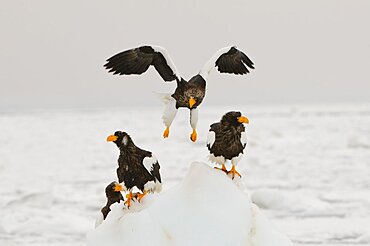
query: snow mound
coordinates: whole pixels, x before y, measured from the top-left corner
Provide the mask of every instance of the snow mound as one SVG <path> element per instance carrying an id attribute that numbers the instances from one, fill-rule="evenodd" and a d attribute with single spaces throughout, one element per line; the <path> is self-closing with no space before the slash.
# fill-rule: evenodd
<path id="1" fill-rule="evenodd" d="M 284 235 L 278 232 L 261 213 L 256 205 L 252 203 L 248 195 L 241 190 L 233 181 L 222 172 L 209 167 L 205 164 L 196 162 L 191 165 L 189 173 L 181 183 L 168 191 L 145 197 L 142 204 L 134 203 L 129 210 L 124 208 L 122 204 L 115 204 L 103 223 L 88 234 L 87 246 L 148 245 L 221 245 L 288 246 L 292 245 L 291 241 Z"/>

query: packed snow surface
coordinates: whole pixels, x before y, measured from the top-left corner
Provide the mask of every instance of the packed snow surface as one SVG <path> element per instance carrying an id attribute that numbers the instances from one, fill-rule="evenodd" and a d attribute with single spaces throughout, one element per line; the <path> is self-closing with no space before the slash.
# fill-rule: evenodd
<path id="1" fill-rule="evenodd" d="M 212 168 L 202 163 L 193 163 L 188 174 L 182 182 L 168 191 L 155 196 L 147 196 L 142 204 L 134 203 L 130 209 L 126 209 L 122 203 L 116 205 L 112 214 L 108 214 L 106 221 L 88 235 L 88 246 L 150 245 L 213 245 L 276 246 L 292 246 L 291 241 L 285 236 L 275 230 L 261 214 L 258 209 L 250 200 L 249 196 L 245 193 L 223 172 Z"/>
<path id="2" fill-rule="evenodd" d="M 118 130 L 125 130 L 131 135 L 137 145 L 154 153 L 160 162 L 163 185 L 161 196 L 180 183 L 189 170 L 191 161 L 197 160 L 208 163 L 207 158 L 206 138 L 210 124 L 219 120 L 224 112 L 238 109 L 249 118 L 250 123 L 247 127 L 248 145 L 243 158 L 238 165 L 238 170 L 243 176 L 240 182 L 249 190 L 253 202 L 257 204 L 269 221 L 290 238 L 294 244 L 307 246 L 316 245 L 370 245 L 370 105 L 292 106 L 250 106 L 199 107 L 198 140 L 195 144 L 190 141 L 189 110 L 180 110 L 171 128 L 170 137 L 164 140 L 162 135 L 164 128 L 161 118 L 162 112 L 161 101 L 154 107 L 109 109 L 22 113 L 0 113 L 0 245 L 54 246 L 59 245 L 86 245 L 86 234 L 93 229 L 97 215 L 106 202 L 104 188 L 116 178 L 118 150 L 114 144 L 105 142 L 107 136 Z"/>

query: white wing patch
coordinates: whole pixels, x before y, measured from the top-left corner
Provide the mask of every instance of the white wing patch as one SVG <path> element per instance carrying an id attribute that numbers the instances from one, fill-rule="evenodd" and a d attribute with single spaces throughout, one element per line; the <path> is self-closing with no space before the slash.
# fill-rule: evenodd
<path id="1" fill-rule="evenodd" d="M 208 77 L 210 73 L 216 66 L 216 64 L 215 64 L 218 58 L 223 54 L 228 52 L 233 46 L 227 46 L 229 47 L 225 47 L 217 51 L 206 63 L 202 68 L 198 75 L 201 75 L 205 81 Z"/>
<path id="2" fill-rule="evenodd" d="M 176 75 L 177 79 L 181 81 L 181 77 L 174 63 L 168 53 L 166 49 L 160 46 L 152 46 L 154 45 L 150 46 L 157 52 L 161 53 L 164 57 L 168 65 L 172 70 L 175 75 Z"/>
<path id="3" fill-rule="evenodd" d="M 157 158 L 153 155 L 150 157 L 145 157 L 143 160 L 143 164 L 148 171 L 150 174 L 153 167 L 154 164 L 157 163 Z"/>
<path id="4" fill-rule="evenodd" d="M 214 131 L 209 131 L 207 137 L 207 146 L 208 144 L 210 148 L 212 147 L 215 141 L 216 135 Z"/>
<path id="5" fill-rule="evenodd" d="M 244 147 L 247 143 L 247 136 L 246 132 L 242 132 L 241 135 L 241 142 Z"/>

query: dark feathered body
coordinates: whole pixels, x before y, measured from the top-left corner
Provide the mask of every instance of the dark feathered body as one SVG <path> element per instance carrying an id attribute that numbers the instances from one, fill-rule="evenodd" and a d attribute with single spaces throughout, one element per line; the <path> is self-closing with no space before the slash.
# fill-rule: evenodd
<path id="1" fill-rule="evenodd" d="M 142 164 L 145 157 L 152 157 L 152 153 L 148 151 L 136 147 L 132 142 L 132 146 L 127 146 L 124 148 L 120 148 L 120 155 L 118 161 L 117 175 L 120 182 L 124 182 L 126 187 L 131 190 L 135 186 L 142 191 L 144 190 L 144 186 L 147 182 L 151 181 L 155 181 L 155 177 L 161 183 L 161 179 L 159 171 L 160 167 L 158 162 L 154 164 L 153 168 L 150 173 L 148 171 L 144 165 Z"/>
<path id="2" fill-rule="evenodd" d="M 222 118 L 220 122 L 212 124 L 210 127 L 209 134 L 207 142 L 207 147 L 210 152 L 214 157 L 218 157 L 222 156 L 227 160 L 231 160 L 236 157 L 243 153 L 244 148 L 246 147 L 245 128 L 243 124 L 248 122 L 246 117 L 242 116 L 240 112 L 231 111 L 225 114 Z"/>
<path id="3" fill-rule="evenodd" d="M 124 200 L 122 195 L 121 192 L 117 191 L 114 190 L 114 189 L 116 182 L 112 182 L 111 184 L 107 186 L 105 191 L 107 199 L 107 204 L 101 210 L 101 211 L 105 220 L 107 216 L 110 211 L 111 211 L 110 206 L 115 203 L 119 203 Z"/>
<path id="4" fill-rule="evenodd" d="M 209 144 L 207 145 L 210 153 L 217 157 L 218 156 L 222 156 L 226 159 L 230 160 L 235 157 L 239 156 L 240 153 L 242 153 L 246 145 L 241 142 L 241 134 L 245 131 L 245 127 L 241 124 L 237 126 L 228 125 L 224 125 L 220 123 L 215 123 L 210 126 L 210 131 L 215 131 L 215 141 L 211 148 Z"/>
<path id="5" fill-rule="evenodd" d="M 196 100 L 196 102 L 192 108 L 197 108 L 202 102 L 204 98 L 206 89 L 206 81 L 199 75 L 197 75 L 193 77 L 187 82 L 183 79 L 179 82 L 174 94 L 170 95 L 176 100 L 176 108 L 183 107 L 189 108 L 189 98 L 192 97 Z"/>
<path id="6" fill-rule="evenodd" d="M 113 135 L 108 137 L 108 140 L 114 142 L 120 150 L 120 154 L 118 160 L 117 176 L 120 183 L 124 182 L 125 187 L 130 190 L 135 186 L 139 189 L 144 192 L 145 185 L 149 182 L 152 181 L 161 183 L 161 179 L 159 171 L 160 167 L 158 162 L 151 152 L 141 149 L 135 145 L 130 136 L 125 132 L 118 131 Z"/>

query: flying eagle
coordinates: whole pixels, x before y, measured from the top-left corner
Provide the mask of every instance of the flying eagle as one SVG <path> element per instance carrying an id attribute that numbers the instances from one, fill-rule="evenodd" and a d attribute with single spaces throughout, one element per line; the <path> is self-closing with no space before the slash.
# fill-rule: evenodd
<path id="1" fill-rule="evenodd" d="M 248 57 L 248 56 L 234 46 L 222 48 L 218 51 L 207 61 L 198 74 L 194 76 L 188 81 L 182 78 L 167 51 L 163 47 L 148 45 L 127 50 L 117 54 L 108 59 L 104 67 L 114 74 L 124 75 L 137 74 L 143 74 L 152 64 L 165 82 L 177 81 L 177 87 L 174 93 L 163 96 L 166 106 L 162 117 L 166 128 L 163 134 L 164 138 L 169 137 L 169 129 L 176 115 L 178 108 L 183 107 L 190 109 L 190 124 L 193 130 L 189 138 L 194 142 L 197 140 L 197 133 L 196 129 L 198 120 L 198 112 L 197 108 L 203 101 L 206 91 L 206 81 L 211 71 L 216 67 L 220 73 L 231 73 L 241 75 L 249 73 L 249 69 L 254 69 L 254 63 Z"/>
<path id="2" fill-rule="evenodd" d="M 113 142 L 116 144 L 120 151 L 118 162 L 117 174 L 120 184 L 128 191 L 126 204 L 129 208 L 132 198 L 134 198 L 132 190 L 135 186 L 143 192 L 134 196 L 140 201 L 143 197 L 150 192 L 159 192 L 161 189 L 161 185 L 160 166 L 155 156 L 150 151 L 143 150 L 136 146 L 130 136 L 126 132 L 116 131 L 114 134 L 107 137 L 107 142 Z"/>
<path id="3" fill-rule="evenodd" d="M 236 174 L 241 177 L 240 173 L 236 171 L 235 167 L 242 157 L 245 148 L 247 143 L 245 128 L 244 123 L 250 123 L 247 117 L 243 116 L 238 112 L 231 111 L 225 114 L 222 118 L 220 122 L 212 124 L 209 131 L 207 139 L 207 146 L 210 153 L 209 160 L 223 166 L 221 168 L 217 168 L 227 173 L 231 173 L 233 179 Z M 231 161 L 232 167 L 230 171 L 226 170 L 225 163 L 227 160 Z"/>

